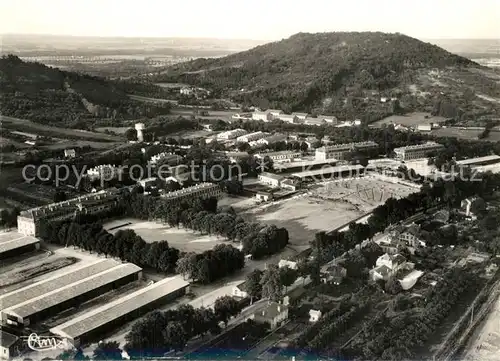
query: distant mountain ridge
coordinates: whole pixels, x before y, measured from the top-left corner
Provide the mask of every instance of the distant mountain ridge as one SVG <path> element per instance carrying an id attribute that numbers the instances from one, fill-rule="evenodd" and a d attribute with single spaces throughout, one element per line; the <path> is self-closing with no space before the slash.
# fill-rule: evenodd
<path id="1" fill-rule="evenodd" d="M 186 83 L 210 88 L 224 96 L 228 96 L 245 104 L 266 103 L 289 110 L 313 110 L 337 112 L 350 98 L 362 99 L 374 94 L 401 95 L 411 92 L 427 93 L 437 89 L 438 78 L 449 75 L 453 72 L 468 73 L 473 69 L 478 70 L 483 69 L 480 65 L 466 58 L 451 53 L 435 45 L 423 42 L 405 35 L 376 32 L 335 32 L 333 33 L 298 33 L 287 39 L 262 45 L 249 50 L 215 59 L 200 59 L 172 66 L 166 73 L 157 77 L 154 81 Z M 358 110 L 364 107 L 356 106 Z"/>

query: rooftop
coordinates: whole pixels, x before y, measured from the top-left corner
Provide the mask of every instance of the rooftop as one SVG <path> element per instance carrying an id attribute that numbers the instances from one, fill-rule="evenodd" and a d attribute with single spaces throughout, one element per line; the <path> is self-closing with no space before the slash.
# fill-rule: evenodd
<path id="1" fill-rule="evenodd" d="M 378 147 L 378 143 L 371 141 L 364 141 L 366 142 L 349 143 L 335 144 L 322 147 L 317 149 L 317 151 L 321 151 L 340 150 L 346 150 L 356 148 L 367 148 Z"/>
<path id="2" fill-rule="evenodd" d="M 167 193 L 162 196 L 165 198 L 173 198 L 181 196 L 190 194 L 203 189 L 217 188 L 220 187 L 216 184 L 206 182 L 208 183 L 201 183 L 197 185 L 190 187 L 171 192 Z"/>
<path id="3" fill-rule="evenodd" d="M 108 304 L 81 315 L 51 329 L 50 331 L 61 336 L 72 338 L 76 338 L 111 322 L 121 316 L 125 315 L 162 298 L 178 290 L 190 286 L 180 275 L 162 280 Z"/>
<path id="4" fill-rule="evenodd" d="M 262 172 L 260 175 L 260 176 L 269 178 L 277 180 L 282 180 L 283 178 L 282 176 L 272 173 L 266 172 Z"/>
<path id="5" fill-rule="evenodd" d="M 486 156 L 468 159 L 457 161 L 456 163 L 460 165 L 468 165 L 485 162 L 494 161 L 500 162 L 500 156 L 496 155 L 490 155 Z"/>
<path id="6" fill-rule="evenodd" d="M 302 178 L 307 177 L 311 177 L 326 174 L 333 174 L 343 172 L 358 172 L 364 169 L 364 166 L 357 164 L 359 165 L 345 165 L 332 167 L 328 167 L 315 170 L 301 172 L 290 174 L 294 177 Z"/>
<path id="7" fill-rule="evenodd" d="M 435 142 L 426 142 L 426 143 L 396 148 L 394 150 L 395 152 L 402 151 L 414 150 L 425 149 L 430 148 L 428 149 L 435 148 L 439 148 L 444 147 L 443 145 Z"/>
<path id="8" fill-rule="evenodd" d="M 11 239 L 7 238 L 7 240 L 1 238 L 3 238 L 4 237 L 0 237 L 0 254 L 14 250 L 25 246 L 34 244 L 39 243 L 39 239 L 29 236 L 21 236 L 18 238 Z"/>
<path id="9" fill-rule="evenodd" d="M 98 288 L 116 281 L 125 277 L 141 271 L 141 268 L 131 263 L 125 263 L 86 278 L 44 294 L 38 297 L 31 299 L 9 308 L 3 311 L 10 314 L 25 318 L 72 299 Z"/>
<path id="10" fill-rule="evenodd" d="M 17 290 L 0 296 L 1 309 L 5 309 L 43 295 L 91 276 L 112 268 L 120 264 L 118 262 L 111 259 L 105 259 L 77 269 L 63 275 L 52 277 Z"/>
<path id="11" fill-rule="evenodd" d="M 315 160 L 297 161 L 285 163 L 277 163 L 273 165 L 274 170 L 284 171 L 289 169 L 298 168 L 303 168 L 320 165 L 324 165 L 333 164 L 337 162 L 337 160 L 335 159 L 329 159 L 325 160 Z"/>
<path id="12" fill-rule="evenodd" d="M 1 346 L 5 348 L 8 348 L 12 346 L 19 338 L 16 336 L 10 333 L 0 330 L 0 338 Z"/>
<path id="13" fill-rule="evenodd" d="M 271 320 L 278 316 L 281 312 L 285 311 L 288 307 L 284 305 L 280 304 L 276 302 L 271 302 L 271 303 L 267 305 L 267 307 L 255 314 L 255 317 L 259 317 L 258 318 Z"/>

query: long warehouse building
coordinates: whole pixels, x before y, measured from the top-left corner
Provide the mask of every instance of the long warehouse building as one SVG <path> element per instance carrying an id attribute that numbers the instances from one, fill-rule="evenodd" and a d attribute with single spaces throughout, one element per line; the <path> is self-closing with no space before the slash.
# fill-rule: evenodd
<path id="1" fill-rule="evenodd" d="M 2 318 L 4 322 L 14 325 L 21 326 L 27 326 L 33 323 L 56 313 L 87 301 L 142 277 L 142 269 L 134 264 L 126 263 L 117 266 L 45 294 L 27 301 L 21 303 L 15 306 L 2 310 Z"/>
<path id="2" fill-rule="evenodd" d="M 41 281 L 0 296 L 0 309 L 6 309 L 46 294 L 94 275 L 115 267 L 121 264 L 120 262 L 109 259 L 103 259 L 88 265 L 75 269 L 68 273 L 62 275 L 58 275 Z"/>
<path id="3" fill-rule="evenodd" d="M 40 249 L 40 241 L 34 237 L 28 236 L 15 232 L 2 232 L 0 235 L 0 261 L 14 256 L 22 255 L 21 254 Z"/>
<path id="4" fill-rule="evenodd" d="M 101 338 L 102 334 L 142 315 L 158 306 L 171 301 L 187 293 L 189 288 L 189 283 L 179 276 L 175 276 L 155 283 L 142 289 L 106 305 L 93 310 L 53 328 L 49 330 L 54 334 L 64 337 L 76 347 Z"/>
<path id="5" fill-rule="evenodd" d="M 317 181 L 331 180 L 331 179 L 339 177 L 359 177 L 364 173 L 365 167 L 359 165 L 346 165 L 330 167 L 325 167 L 315 170 L 305 171 L 291 174 L 291 177 L 297 178 L 301 180 L 313 179 Z"/>

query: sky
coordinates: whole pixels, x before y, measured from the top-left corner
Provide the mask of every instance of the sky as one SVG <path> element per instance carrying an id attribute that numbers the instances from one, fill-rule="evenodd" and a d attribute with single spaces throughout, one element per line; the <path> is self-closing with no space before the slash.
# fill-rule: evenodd
<path id="1" fill-rule="evenodd" d="M 500 38 L 500 0 L 300 0 L 142 0 L 138 1 L 124 0 L 0 0 L 0 33 L 69 35 L 82 36 L 177 37 L 194 37 L 265 40 L 278 40 L 299 32 L 354 31 L 373 31 L 398 32 L 422 39 L 452 38 L 457 39 L 488 38 Z"/>

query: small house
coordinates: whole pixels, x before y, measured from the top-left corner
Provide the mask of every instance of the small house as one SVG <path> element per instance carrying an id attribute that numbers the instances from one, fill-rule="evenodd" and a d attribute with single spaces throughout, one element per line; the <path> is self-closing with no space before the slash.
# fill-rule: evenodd
<path id="1" fill-rule="evenodd" d="M 269 302 L 263 309 L 253 314 L 252 318 L 255 322 L 262 323 L 266 323 L 270 325 L 271 330 L 273 330 L 280 326 L 288 319 L 288 315 L 289 311 L 288 305 L 282 304 L 275 302 Z"/>
<path id="2" fill-rule="evenodd" d="M 316 322 L 320 319 L 322 314 L 320 310 L 316 310 L 312 309 L 309 312 L 309 322 Z"/>

